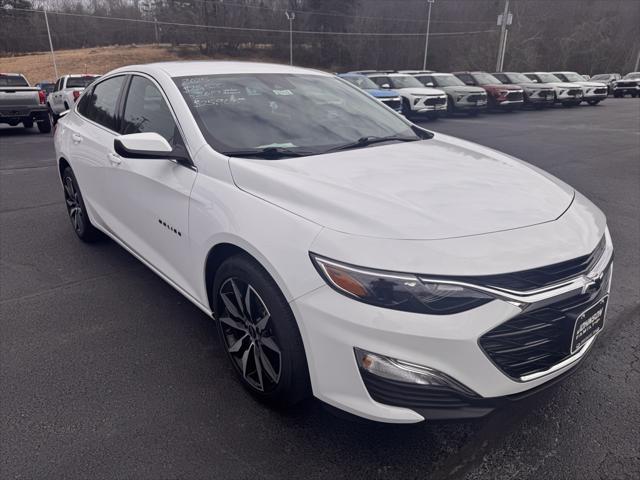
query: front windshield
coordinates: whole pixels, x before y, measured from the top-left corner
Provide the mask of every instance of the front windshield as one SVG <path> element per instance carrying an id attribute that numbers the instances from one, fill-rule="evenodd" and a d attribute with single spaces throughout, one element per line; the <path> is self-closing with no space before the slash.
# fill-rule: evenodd
<path id="1" fill-rule="evenodd" d="M 516 83 L 514 84 L 523 83 L 530 83 L 533 81 L 521 73 L 508 73 L 510 74 L 505 74 L 511 83 Z"/>
<path id="2" fill-rule="evenodd" d="M 606 74 L 599 74 L 592 77 L 591 76 L 591 80 L 608 80 L 610 77 L 610 75 Z"/>
<path id="3" fill-rule="evenodd" d="M 494 76 L 487 73 L 477 73 L 473 75 L 476 82 L 480 85 L 501 84 L 502 82 L 496 78 Z"/>
<path id="4" fill-rule="evenodd" d="M 539 78 L 540 82 L 544 83 L 561 82 L 559 78 L 552 74 L 548 73 L 541 73 L 536 75 Z"/>
<path id="5" fill-rule="evenodd" d="M 640 79 L 640 72 L 633 72 L 631 73 L 627 73 L 629 74 L 625 75 L 624 79 L 634 79 L 632 80 Z"/>
<path id="6" fill-rule="evenodd" d="M 452 74 L 450 75 L 436 75 L 432 77 L 435 86 L 441 87 L 458 86 L 465 86 L 464 82 L 463 82 Z"/>
<path id="7" fill-rule="evenodd" d="M 364 76 L 349 75 L 346 76 L 339 77 L 357 86 L 362 89 L 376 90 L 380 88 L 369 78 Z"/>
<path id="8" fill-rule="evenodd" d="M 93 82 L 98 76 L 84 76 L 82 77 L 70 77 L 67 79 L 66 88 L 85 88 Z"/>
<path id="9" fill-rule="evenodd" d="M 388 137 L 395 136 L 416 140 L 420 139 L 411 125 L 366 94 L 360 93 L 333 76 L 285 74 L 229 74 L 180 77 L 174 80 L 207 141 L 216 151 L 230 155 L 234 152 L 275 148 L 314 154 L 318 153 L 369 137 Z"/>
<path id="10" fill-rule="evenodd" d="M 406 88 L 424 88 L 423 84 L 415 78 L 409 75 L 397 75 L 388 78 L 391 80 L 392 87 L 397 89 Z"/>
<path id="11" fill-rule="evenodd" d="M 567 81 L 570 82 L 582 82 L 586 81 L 585 78 L 578 74 L 573 72 L 568 72 L 570 73 L 565 73 L 563 74 Z"/>

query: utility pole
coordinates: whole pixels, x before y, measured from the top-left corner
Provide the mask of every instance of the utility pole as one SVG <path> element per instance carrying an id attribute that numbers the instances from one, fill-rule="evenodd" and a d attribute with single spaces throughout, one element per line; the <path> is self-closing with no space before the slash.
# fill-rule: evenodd
<path id="1" fill-rule="evenodd" d="M 291 10 L 293 11 L 286 10 L 285 13 L 286 16 L 289 21 L 290 26 L 289 31 L 290 61 L 290 65 L 293 65 L 293 22 L 295 18 L 295 11 Z"/>
<path id="2" fill-rule="evenodd" d="M 158 46 L 160 42 L 159 39 L 159 33 L 157 21 L 157 18 L 154 14 L 154 24 L 155 38 L 155 42 Z"/>
<path id="3" fill-rule="evenodd" d="M 57 66 L 52 41 L 50 30 L 46 8 L 43 8 L 45 20 L 47 31 L 50 48 L 51 52 L 55 75 L 56 80 L 59 79 Z"/>
<path id="4" fill-rule="evenodd" d="M 430 28 L 430 24 L 432 4 L 436 1 L 434 0 L 427 0 L 428 4 L 428 9 L 427 28 L 425 38 L 425 43 L 423 63 L 423 70 L 426 70 L 426 66 L 428 49 L 429 36 Z"/>
<path id="5" fill-rule="evenodd" d="M 634 70 L 632 71 L 636 72 L 639 70 L 640 66 L 640 49 L 639 49 L 635 64 Z"/>
<path id="6" fill-rule="evenodd" d="M 501 26 L 501 31 L 499 43 L 498 48 L 498 54 L 496 64 L 496 71 L 498 72 L 502 71 L 506 49 L 507 26 L 511 24 L 512 16 L 509 12 L 509 0 L 505 0 L 505 4 L 503 14 L 498 16 L 498 25 Z"/>

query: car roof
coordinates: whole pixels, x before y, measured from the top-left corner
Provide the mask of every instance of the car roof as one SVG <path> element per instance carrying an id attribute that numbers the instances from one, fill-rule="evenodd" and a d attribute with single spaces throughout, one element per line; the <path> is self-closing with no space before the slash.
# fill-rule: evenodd
<path id="1" fill-rule="evenodd" d="M 316 70 L 271 63 L 230 61 L 175 61 L 173 62 L 161 62 L 145 64 L 125 66 L 112 71 L 111 73 L 136 71 L 151 74 L 157 74 L 161 72 L 171 77 L 193 76 L 200 75 L 234 74 L 251 73 L 277 73 L 300 74 L 309 74 L 329 76 L 331 74 Z"/>
<path id="2" fill-rule="evenodd" d="M 102 75 L 89 73 L 85 73 L 83 74 L 72 74 L 64 75 L 64 77 L 76 78 L 89 77 L 98 77 Z"/>

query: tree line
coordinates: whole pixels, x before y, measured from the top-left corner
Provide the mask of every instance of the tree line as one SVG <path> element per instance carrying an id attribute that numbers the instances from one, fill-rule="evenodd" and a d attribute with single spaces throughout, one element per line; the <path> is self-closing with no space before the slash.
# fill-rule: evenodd
<path id="1" fill-rule="evenodd" d="M 45 0 L 54 48 L 65 49 L 113 45 L 162 43 L 197 45 L 204 54 L 214 58 L 220 54 L 285 62 L 289 53 L 289 23 L 284 10 L 295 11 L 293 42 L 295 63 L 335 71 L 370 68 L 407 69 L 421 67 L 427 26 L 427 2 L 422 0 Z M 582 73 L 627 72 L 633 68 L 640 46 L 640 0 L 511 0 L 512 23 L 508 34 L 505 70 L 574 70 Z M 436 0 L 432 7 L 427 68 L 443 71 L 466 69 L 494 70 L 499 38 L 496 17 L 503 10 L 504 0 Z M 0 56 L 48 50 L 49 45 L 43 12 L 44 0 L 0 0 Z M 371 35 L 344 35 L 343 32 L 363 32 Z"/>

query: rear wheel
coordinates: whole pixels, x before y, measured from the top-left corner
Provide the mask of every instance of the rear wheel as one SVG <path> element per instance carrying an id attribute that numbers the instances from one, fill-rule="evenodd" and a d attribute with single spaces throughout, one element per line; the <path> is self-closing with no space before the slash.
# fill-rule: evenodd
<path id="1" fill-rule="evenodd" d="M 63 182 L 65 202 L 70 219 L 75 232 L 80 239 L 85 242 L 93 242 L 97 240 L 101 237 L 101 233 L 93 226 L 88 216 L 85 204 L 76 179 L 71 167 L 66 167 L 63 173 Z"/>
<path id="2" fill-rule="evenodd" d="M 216 316 L 223 345 L 242 384 L 258 399 L 275 406 L 287 406 L 295 404 L 307 397 L 310 392 L 310 384 L 304 347 L 294 316 L 285 298 L 272 278 L 257 262 L 247 255 L 241 254 L 227 259 L 219 268 L 213 286 Z"/>
<path id="3" fill-rule="evenodd" d="M 601 100 L 588 100 L 587 103 L 592 106 L 593 106 L 597 105 L 600 101 Z"/>
<path id="4" fill-rule="evenodd" d="M 48 115 L 44 119 L 37 122 L 39 133 L 50 133 L 52 128 L 51 121 Z"/>
<path id="5" fill-rule="evenodd" d="M 22 121 L 24 128 L 29 129 L 31 129 L 34 125 L 34 123 L 32 119 Z"/>
<path id="6" fill-rule="evenodd" d="M 624 95 L 619 94 L 621 93 L 615 92 L 613 94 L 614 98 L 620 98 Z"/>

